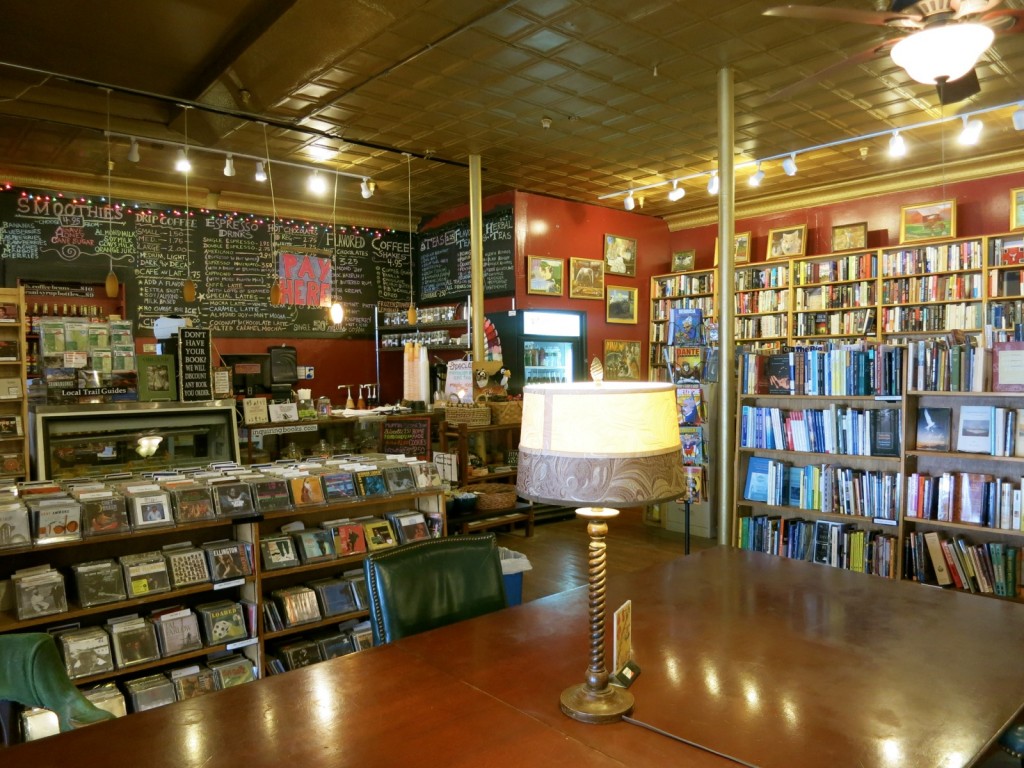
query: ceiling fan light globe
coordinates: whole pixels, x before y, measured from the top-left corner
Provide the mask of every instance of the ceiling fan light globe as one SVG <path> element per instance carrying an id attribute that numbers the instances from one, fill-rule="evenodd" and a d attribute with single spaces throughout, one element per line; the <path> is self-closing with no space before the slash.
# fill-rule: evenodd
<path id="1" fill-rule="evenodd" d="M 994 38 L 994 30 L 982 24 L 962 23 L 927 28 L 902 39 L 892 47 L 891 56 L 895 63 L 906 70 L 911 78 L 923 84 L 934 85 L 941 81 L 955 81 L 970 72 L 982 54 L 989 48 Z"/>

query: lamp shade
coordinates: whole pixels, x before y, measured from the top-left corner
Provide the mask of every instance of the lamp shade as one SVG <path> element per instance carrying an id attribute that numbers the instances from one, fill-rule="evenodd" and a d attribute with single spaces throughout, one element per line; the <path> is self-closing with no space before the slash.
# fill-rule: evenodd
<path id="1" fill-rule="evenodd" d="M 524 388 L 522 424 L 517 467 L 517 492 L 522 498 L 545 503 L 606 506 L 610 507 L 641 506 L 680 497 L 686 485 L 682 466 L 675 389 L 672 384 L 652 382 L 621 382 L 579 383 L 528 385 Z"/>
<path id="2" fill-rule="evenodd" d="M 955 81 L 970 72 L 979 58 L 993 42 L 994 34 L 992 29 L 982 24 L 962 23 L 927 28 L 902 39 L 893 46 L 890 55 L 895 63 L 906 70 L 910 77 L 923 84 L 935 84 L 941 80 Z"/>

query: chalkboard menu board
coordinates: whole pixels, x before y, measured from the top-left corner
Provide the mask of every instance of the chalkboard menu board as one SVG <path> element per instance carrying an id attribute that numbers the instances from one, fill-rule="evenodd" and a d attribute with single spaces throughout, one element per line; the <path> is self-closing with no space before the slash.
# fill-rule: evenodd
<path id="1" fill-rule="evenodd" d="M 128 316 L 135 321 L 138 336 L 151 335 L 156 317 L 173 315 L 192 318 L 195 326 L 207 328 L 216 336 L 319 337 L 372 337 L 374 308 L 403 309 L 409 305 L 410 246 L 408 234 L 280 220 L 209 210 L 166 210 L 80 198 L 69 198 L 24 190 L 0 193 L 0 250 L 5 284 L 11 285 L 20 277 L 72 282 L 105 275 L 112 259 L 117 276 L 125 283 Z M 346 317 L 340 326 L 331 325 L 323 305 L 329 291 L 332 301 L 342 302 Z M 286 301 L 271 306 L 269 296 L 277 272 Z M 185 303 L 181 285 L 190 278 L 196 286 L 197 302 Z"/>
<path id="2" fill-rule="evenodd" d="M 419 300 L 424 303 L 461 300 L 471 292 L 470 231 L 469 220 L 465 219 L 420 234 L 418 265 Z M 514 246 L 514 213 L 512 207 L 504 207 L 491 212 L 483 217 L 483 238 L 484 296 L 515 295 Z"/>
<path id="3" fill-rule="evenodd" d="M 381 435 L 382 451 L 389 454 L 402 454 L 426 460 L 430 460 L 431 433 L 430 416 L 390 418 L 381 424 Z"/>

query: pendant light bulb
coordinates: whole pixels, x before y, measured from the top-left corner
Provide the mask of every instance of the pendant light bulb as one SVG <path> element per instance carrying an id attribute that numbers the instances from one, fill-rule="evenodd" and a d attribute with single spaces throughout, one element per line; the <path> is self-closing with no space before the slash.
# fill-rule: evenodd
<path id="1" fill-rule="evenodd" d="M 137 140 L 133 137 L 130 142 L 130 146 L 127 158 L 131 163 L 138 163 L 140 160 L 139 148 Z"/>
<path id="2" fill-rule="evenodd" d="M 407 313 L 407 320 L 409 325 L 415 325 L 417 321 L 417 312 L 414 303 L 411 301 Z"/>
<path id="3" fill-rule="evenodd" d="M 329 313 L 329 317 L 332 324 L 337 325 L 342 324 L 344 317 L 344 310 L 342 304 L 335 302 L 330 306 Z"/>
<path id="4" fill-rule="evenodd" d="M 707 187 L 708 194 L 712 195 L 716 195 L 719 193 L 720 181 L 716 171 L 712 171 Z"/>
<path id="5" fill-rule="evenodd" d="M 235 168 L 234 163 L 233 156 L 230 152 L 226 157 L 224 166 L 223 171 L 224 176 L 229 177 L 233 177 L 235 174 Z"/>
<path id="6" fill-rule="evenodd" d="M 111 266 L 105 281 L 105 293 L 108 298 L 117 298 L 119 295 L 119 281 L 111 264 Z"/>
<path id="7" fill-rule="evenodd" d="M 277 305 L 281 304 L 282 296 L 282 292 L 279 280 L 275 279 L 271 287 L 269 299 L 271 305 Z"/>
<path id="8" fill-rule="evenodd" d="M 196 299 L 196 287 L 194 281 L 189 278 L 184 281 L 182 287 L 182 293 L 185 303 L 193 303 Z"/>
<path id="9" fill-rule="evenodd" d="M 256 166 L 255 177 L 256 181 L 261 183 L 267 181 L 267 174 L 265 170 L 263 162 L 257 162 Z"/>
<path id="10" fill-rule="evenodd" d="M 191 171 L 192 167 L 185 150 L 183 149 L 178 149 L 177 159 L 175 165 L 176 170 L 183 173 L 187 173 Z"/>

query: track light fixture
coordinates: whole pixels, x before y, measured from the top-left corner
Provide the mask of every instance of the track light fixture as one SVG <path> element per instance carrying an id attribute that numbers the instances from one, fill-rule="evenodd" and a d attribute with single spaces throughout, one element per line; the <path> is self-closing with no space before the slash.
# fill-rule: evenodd
<path id="1" fill-rule="evenodd" d="M 678 180 L 673 180 L 672 185 L 672 189 L 669 191 L 667 196 L 669 201 L 676 202 L 682 199 L 686 193 L 684 188 L 678 186 Z"/>
<path id="2" fill-rule="evenodd" d="M 757 164 L 755 173 L 750 176 L 747 183 L 752 187 L 759 187 L 765 176 L 764 172 L 761 168 L 761 163 L 760 160 Z"/>
<path id="3" fill-rule="evenodd" d="M 314 170 L 308 181 L 308 187 L 310 192 L 317 195 L 323 195 L 326 191 L 327 186 L 324 177 L 321 176 L 319 170 Z"/>
<path id="4" fill-rule="evenodd" d="M 226 157 L 223 172 L 224 176 L 231 177 L 235 176 L 235 169 L 234 164 L 233 155 L 229 153 Z"/>
<path id="5" fill-rule="evenodd" d="M 127 157 L 128 161 L 134 163 L 138 163 L 140 159 L 139 149 L 137 140 L 133 137 L 130 142 L 130 146 Z"/>
<path id="6" fill-rule="evenodd" d="M 712 171 L 707 186 L 707 190 L 710 195 L 717 195 L 719 192 L 720 182 L 717 171 Z"/>
<path id="7" fill-rule="evenodd" d="M 895 131 L 890 138 L 888 152 L 891 157 L 896 158 L 906 156 L 907 150 L 905 140 L 899 131 Z"/>
<path id="8" fill-rule="evenodd" d="M 368 178 L 364 177 L 360 184 L 360 188 L 361 194 L 364 199 L 368 199 L 372 197 L 375 191 L 375 182 L 374 182 Z"/>
<path id="9" fill-rule="evenodd" d="M 789 157 L 783 160 L 782 167 L 785 174 L 790 177 L 795 176 L 798 170 L 795 158 L 796 158 L 796 153 L 792 153 Z"/>
<path id="10" fill-rule="evenodd" d="M 1024 130 L 1024 104 L 1023 102 L 1013 114 L 1012 119 L 1013 125 L 1015 130 L 1020 131 Z"/>
<path id="11" fill-rule="evenodd" d="M 972 146 L 978 143 L 983 126 L 983 123 L 977 119 L 968 119 L 967 115 L 962 116 L 963 128 L 958 138 L 958 142 L 962 145 L 968 146 Z"/>
<path id="12" fill-rule="evenodd" d="M 634 209 L 636 202 L 631 190 L 626 197 L 623 202 L 624 207 L 626 211 L 631 211 Z"/>
<path id="13" fill-rule="evenodd" d="M 257 162 L 256 165 L 255 176 L 255 180 L 260 183 L 267 181 L 267 174 L 263 162 Z"/>
<path id="14" fill-rule="evenodd" d="M 183 173 L 188 173 L 192 170 L 192 166 L 184 149 L 179 149 L 177 155 L 175 166 L 176 170 Z"/>

